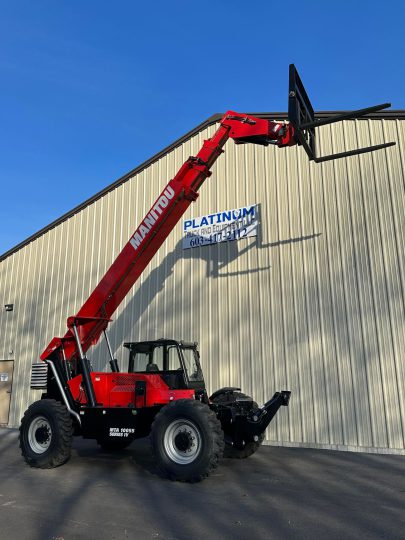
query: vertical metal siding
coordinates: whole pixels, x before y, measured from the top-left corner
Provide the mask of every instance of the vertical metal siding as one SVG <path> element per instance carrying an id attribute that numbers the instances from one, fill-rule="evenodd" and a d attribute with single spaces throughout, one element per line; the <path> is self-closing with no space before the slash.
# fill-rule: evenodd
<path id="1" fill-rule="evenodd" d="M 178 225 L 119 309 L 110 328 L 111 343 L 121 364 L 127 361 L 122 342 L 166 336 L 198 341 L 209 390 L 228 385 L 240 386 L 262 404 L 278 389 L 292 389 L 291 407 L 281 410 L 267 432 L 269 442 L 348 449 L 405 452 L 405 371 L 403 357 L 405 346 L 404 315 L 405 157 L 404 148 L 405 121 L 372 119 L 346 122 L 322 128 L 320 151 L 324 154 L 395 139 L 400 144 L 388 150 L 318 165 L 308 162 L 301 148 L 280 149 L 227 144 L 225 155 L 217 162 L 198 199 L 185 217 L 193 217 L 259 202 L 261 224 L 258 238 L 182 251 L 182 224 Z M 39 396 L 29 389 L 30 366 L 53 335 L 63 334 L 67 315 L 75 313 L 122 248 L 167 181 L 174 176 L 183 160 L 196 153 L 204 140 L 214 131 L 214 126 L 193 137 L 143 171 L 0 263 L 0 288 L 4 302 L 14 302 L 14 313 L 0 312 L 0 355 L 16 359 L 10 425 L 17 426 L 27 404 Z M 104 343 L 100 343 L 91 354 L 95 369 L 107 369 L 108 361 Z"/>

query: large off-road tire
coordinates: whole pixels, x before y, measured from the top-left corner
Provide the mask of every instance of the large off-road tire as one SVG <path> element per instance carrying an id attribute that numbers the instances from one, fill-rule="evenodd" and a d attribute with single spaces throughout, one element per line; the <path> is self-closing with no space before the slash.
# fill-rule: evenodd
<path id="1" fill-rule="evenodd" d="M 97 439 L 97 443 L 100 445 L 101 449 L 107 452 L 111 452 L 118 451 L 122 450 L 126 448 L 132 443 L 134 439 L 130 437 L 124 438 L 123 437 L 109 438 L 108 437 L 104 439 Z"/>
<path id="2" fill-rule="evenodd" d="M 262 443 L 264 439 L 264 432 L 259 436 L 257 441 L 253 441 L 247 442 L 243 448 L 239 448 L 231 445 L 232 444 L 225 444 L 224 453 L 223 452 L 224 457 L 229 458 L 240 459 L 244 459 L 251 456 L 258 450 Z M 212 398 L 210 398 L 213 403 L 218 403 L 225 402 L 229 399 L 227 396 L 227 392 L 223 392 L 219 393 Z M 236 398 L 246 398 L 252 400 L 252 409 L 258 409 L 258 404 L 253 401 L 251 397 L 239 391 L 235 391 L 232 395 Z"/>
<path id="3" fill-rule="evenodd" d="M 224 443 L 224 438 L 220 423 L 215 414 L 208 406 L 196 400 L 186 399 L 181 399 L 164 406 L 156 416 L 151 428 L 151 439 L 152 449 L 158 469 L 161 475 L 170 479 L 186 482 L 197 482 L 208 476 L 216 468 L 223 453 Z"/>
<path id="4" fill-rule="evenodd" d="M 56 467 L 66 462 L 70 457 L 71 448 L 73 436 L 73 425 L 71 417 L 65 406 L 59 402 L 52 399 L 44 399 L 34 403 L 27 409 L 21 422 L 19 442 L 22 454 L 26 462 L 32 467 L 47 469 Z"/>

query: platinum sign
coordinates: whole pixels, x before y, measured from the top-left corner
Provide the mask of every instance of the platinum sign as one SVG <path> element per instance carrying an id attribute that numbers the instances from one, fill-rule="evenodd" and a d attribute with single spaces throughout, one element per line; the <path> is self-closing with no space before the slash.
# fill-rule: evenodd
<path id="1" fill-rule="evenodd" d="M 257 228 L 258 224 L 257 215 L 257 204 L 236 209 L 224 211 L 186 220 L 183 223 L 183 249 L 187 249 L 202 246 L 214 244 L 221 242 L 236 240 L 249 237 L 257 236 Z"/>

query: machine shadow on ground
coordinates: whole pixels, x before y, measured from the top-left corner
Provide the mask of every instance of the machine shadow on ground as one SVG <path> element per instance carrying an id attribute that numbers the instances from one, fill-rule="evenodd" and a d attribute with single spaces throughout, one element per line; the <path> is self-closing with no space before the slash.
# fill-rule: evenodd
<path id="1" fill-rule="evenodd" d="M 223 459 L 218 468 L 209 478 L 197 484 L 186 484 L 162 479 L 157 476 L 146 440 L 136 441 L 126 450 L 113 454 L 102 453 L 93 441 L 75 439 L 70 461 L 61 467 L 49 470 L 33 469 L 25 465 L 18 451 L 17 430 L 0 430 L 0 451 L 2 467 L 0 471 L 0 514 L 2 538 L 25 540 L 83 539 L 96 538 L 100 540 L 133 538 L 171 540 L 207 539 L 244 540 L 251 538 L 266 540 L 275 538 L 320 539 L 327 538 L 331 540 L 353 539 L 403 538 L 405 497 L 405 462 L 402 456 L 375 455 L 305 449 L 263 447 L 248 460 Z"/>

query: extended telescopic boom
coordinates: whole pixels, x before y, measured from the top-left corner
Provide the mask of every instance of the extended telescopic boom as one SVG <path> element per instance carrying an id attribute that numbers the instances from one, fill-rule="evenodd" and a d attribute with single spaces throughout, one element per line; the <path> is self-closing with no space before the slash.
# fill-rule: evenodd
<path id="1" fill-rule="evenodd" d="M 188 158 L 174 178 L 166 186 L 112 265 L 75 316 L 67 318 L 68 331 L 63 338 L 54 337 L 41 356 L 42 360 L 58 357 L 68 360 L 84 357 L 85 353 L 91 345 L 96 343 L 108 324 L 113 314 L 159 248 L 190 205 L 198 196 L 198 191 L 206 178 L 211 175 L 210 169 L 223 151 L 222 148 L 230 137 L 238 143 L 250 142 L 265 145 L 272 143 L 280 146 L 295 144 L 292 127 L 287 123 L 275 122 L 229 111 L 222 118 L 219 128 L 213 136 L 204 142 L 197 156 Z"/>

